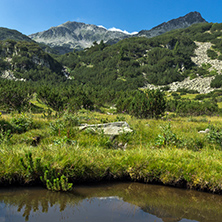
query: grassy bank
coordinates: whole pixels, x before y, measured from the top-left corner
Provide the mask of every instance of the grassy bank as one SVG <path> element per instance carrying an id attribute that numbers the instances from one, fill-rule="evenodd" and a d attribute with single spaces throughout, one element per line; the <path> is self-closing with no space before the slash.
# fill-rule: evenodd
<path id="1" fill-rule="evenodd" d="M 115 180 L 128 180 L 153 183 L 159 182 L 168 185 L 178 186 L 218 193 L 222 192 L 222 162 L 221 141 L 222 135 L 221 130 L 221 117 L 206 117 L 172 118 L 168 114 L 163 118 L 159 120 L 140 120 L 132 118 L 127 115 L 109 115 L 81 110 L 77 115 L 66 113 L 60 117 L 29 114 L 23 114 L 5 115 L 1 117 L 1 123 L 4 123 L 4 127 L 10 129 L 12 133 L 6 130 L 1 132 L 0 165 L 0 181 L 1 185 L 17 184 L 22 185 L 42 184 L 49 189 L 56 190 L 62 189 L 63 185 L 67 190 L 69 183 L 73 183 L 73 188 L 78 183 L 90 181 Z M 127 121 L 134 133 L 124 133 L 112 141 L 105 134 L 98 134 L 92 131 L 79 131 L 76 125 L 83 123 L 97 123 L 119 121 Z M 210 133 L 206 134 L 197 133 L 205 129 L 210 127 Z M 33 137 L 39 137 L 40 139 L 37 144 L 33 144 Z M 126 150 L 121 149 L 117 144 L 127 144 Z"/>

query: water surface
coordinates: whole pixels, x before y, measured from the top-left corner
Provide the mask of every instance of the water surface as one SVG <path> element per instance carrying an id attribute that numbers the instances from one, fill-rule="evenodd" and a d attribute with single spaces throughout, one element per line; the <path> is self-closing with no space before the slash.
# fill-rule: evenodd
<path id="1" fill-rule="evenodd" d="M 216 222 L 222 221 L 222 196 L 200 192 L 173 188 L 161 186 L 136 183 L 119 183 L 115 184 L 109 184 L 85 186 L 76 186 L 73 191 L 69 193 L 65 193 L 51 192 L 41 188 L 20 188 L 0 189 L 0 222 L 17 221 L 15 222 L 26 221 L 42 221 L 60 221 L 91 222 L 116 222 L 120 221 L 135 222 L 139 221 L 142 222 L 153 221 L 174 222 L 179 221 L 183 222 L 198 221 L 212 221 Z"/>

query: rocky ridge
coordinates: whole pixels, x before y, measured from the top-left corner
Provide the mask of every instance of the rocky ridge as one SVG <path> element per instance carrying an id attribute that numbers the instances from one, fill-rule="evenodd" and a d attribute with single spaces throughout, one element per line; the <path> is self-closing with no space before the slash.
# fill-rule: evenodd
<path id="1" fill-rule="evenodd" d="M 169 31 L 176 29 L 186 28 L 192 25 L 193 24 L 206 22 L 206 20 L 202 18 L 202 17 L 200 13 L 195 11 L 196 12 L 191 12 L 182 17 L 176 18 L 178 19 L 173 19 L 167 22 L 165 22 L 149 30 L 143 30 L 139 32 L 136 36 L 144 36 L 150 38 L 157 36 Z"/>
<path id="2" fill-rule="evenodd" d="M 94 25 L 77 22 L 70 22 L 70 21 L 55 27 L 52 27 L 48 30 L 41 32 L 36 33 L 29 36 L 31 39 L 39 43 L 43 43 L 49 46 L 58 50 L 61 54 L 63 53 L 72 51 L 74 49 L 83 49 L 92 46 L 94 42 L 98 43 L 102 40 L 106 42 L 111 39 L 128 37 L 129 35 L 119 31 L 110 31 L 102 27 Z"/>
<path id="3" fill-rule="evenodd" d="M 73 51 L 73 49 L 83 49 L 92 46 L 94 42 L 99 43 L 102 39 L 106 43 L 110 44 L 114 44 L 121 40 L 125 38 L 134 37 L 144 36 L 149 38 L 157 36 L 169 31 L 176 29 L 184 28 L 188 27 L 193 24 L 198 23 L 206 22 L 198 12 L 191 12 L 186 15 L 163 23 L 149 30 L 141 30 L 138 34 L 132 35 L 119 31 L 110 31 L 103 27 L 79 22 L 71 22 L 69 21 L 56 27 L 52 27 L 48 30 L 36 33 L 29 35 L 31 39 L 39 43 L 43 43 L 51 47 L 56 50 L 61 54 Z"/>

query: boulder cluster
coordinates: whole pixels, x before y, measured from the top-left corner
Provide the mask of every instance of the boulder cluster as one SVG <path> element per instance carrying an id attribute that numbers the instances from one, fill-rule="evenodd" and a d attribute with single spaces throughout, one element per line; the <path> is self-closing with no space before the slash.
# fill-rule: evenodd
<path id="1" fill-rule="evenodd" d="M 212 80 L 216 77 L 212 76 L 203 78 L 205 77 L 198 76 L 197 72 L 197 77 L 193 79 L 189 79 L 191 78 L 189 77 L 180 82 L 174 82 L 170 84 L 166 85 L 169 87 L 169 91 L 176 91 L 180 88 L 184 88 L 190 90 L 195 90 L 202 94 L 205 94 L 210 92 L 214 90 L 215 89 L 210 86 Z M 212 59 L 207 56 L 207 50 L 211 48 L 212 44 L 213 43 L 207 42 L 203 42 L 205 43 L 199 42 L 195 42 L 197 46 L 197 48 L 195 51 L 195 56 L 191 58 L 194 63 L 198 66 L 202 66 L 202 64 L 210 64 L 212 68 L 209 68 L 209 71 L 216 70 L 218 74 L 222 74 L 222 61 L 216 59 Z M 151 84 L 147 84 L 145 88 L 154 89 L 160 89 L 167 86 L 155 86 Z"/>

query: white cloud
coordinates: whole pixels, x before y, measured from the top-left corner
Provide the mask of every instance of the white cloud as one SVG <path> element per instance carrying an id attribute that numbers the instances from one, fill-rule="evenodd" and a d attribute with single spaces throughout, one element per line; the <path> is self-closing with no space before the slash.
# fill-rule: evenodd
<path id="1" fill-rule="evenodd" d="M 124 31 L 120 29 L 113 27 L 114 28 L 110 28 L 107 30 L 112 31 L 122 32 L 129 35 L 137 34 L 139 32 L 135 32 L 129 33 L 128 31 L 124 30 Z"/>
<path id="2" fill-rule="evenodd" d="M 104 27 L 105 26 L 99 25 L 97 26 L 101 28 L 108 29 Z"/>

